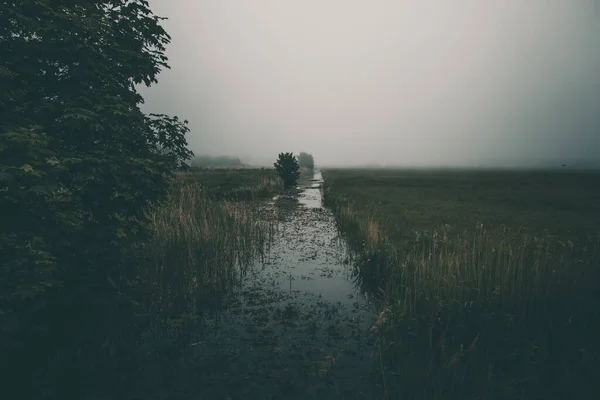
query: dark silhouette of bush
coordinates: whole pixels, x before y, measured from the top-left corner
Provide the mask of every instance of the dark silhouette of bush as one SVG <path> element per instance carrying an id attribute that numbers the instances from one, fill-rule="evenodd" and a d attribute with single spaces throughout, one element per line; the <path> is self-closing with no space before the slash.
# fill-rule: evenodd
<path id="1" fill-rule="evenodd" d="M 285 188 L 290 188 L 296 186 L 296 184 L 300 175 L 299 170 L 300 166 L 299 166 L 297 158 L 291 153 L 280 153 L 278 159 L 274 164 L 274 166 L 279 176 L 283 181 Z"/>
<path id="2" fill-rule="evenodd" d="M 314 159 L 312 155 L 308 153 L 304 152 L 300 152 L 298 159 L 299 166 L 302 168 L 305 168 L 309 170 L 313 170 L 314 168 Z"/>

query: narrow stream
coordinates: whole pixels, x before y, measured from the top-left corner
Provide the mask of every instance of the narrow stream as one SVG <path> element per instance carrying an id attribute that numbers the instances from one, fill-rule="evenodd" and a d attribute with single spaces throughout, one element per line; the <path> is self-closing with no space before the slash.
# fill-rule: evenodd
<path id="1" fill-rule="evenodd" d="M 240 287 L 226 300 L 222 310 L 206 320 L 206 326 L 202 340 L 190 347 L 188 367 L 174 378 L 173 387 L 187 387 L 177 398 L 214 399 L 373 399 L 381 397 L 381 390 L 373 385 L 374 337 L 369 331 L 378 312 L 355 286 L 347 247 L 338 234 L 333 216 L 330 211 L 322 207 L 321 188 L 323 181 L 319 171 L 313 177 L 300 182 L 298 194 L 278 196 L 265 206 L 264 212 L 271 213 L 279 219 L 278 230 L 269 251 L 242 279 Z M 197 382 L 197 388 L 189 388 L 189 381 Z"/>

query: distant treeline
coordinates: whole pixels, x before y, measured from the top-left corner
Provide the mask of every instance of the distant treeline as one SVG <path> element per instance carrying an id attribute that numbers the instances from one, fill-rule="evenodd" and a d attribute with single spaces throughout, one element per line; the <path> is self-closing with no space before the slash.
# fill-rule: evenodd
<path id="1" fill-rule="evenodd" d="M 202 155 L 193 157 L 190 164 L 192 168 L 220 168 L 239 168 L 245 166 L 238 157 L 228 156 L 214 156 Z"/>

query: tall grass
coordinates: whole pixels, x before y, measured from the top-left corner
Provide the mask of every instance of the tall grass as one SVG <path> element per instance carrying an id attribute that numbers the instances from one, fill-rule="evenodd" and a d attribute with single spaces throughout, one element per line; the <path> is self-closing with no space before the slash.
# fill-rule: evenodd
<path id="1" fill-rule="evenodd" d="M 179 179 L 175 182 L 169 200 L 157 205 L 148 211 L 151 234 L 149 241 L 140 245 L 139 284 L 140 337 L 137 344 L 135 377 L 128 380 L 140 386 L 133 391 L 146 393 L 154 383 L 156 391 L 165 387 L 165 383 L 172 380 L 184 361 L 190 345 L 201 339 L 206 313 L 211 312 L 243 276 L 246 269 L 256 258 L 260 257 L 273 235 L 274 224 L 255 213 L 254 200 L 273 195 L 279 187 L 269 179 L 264 179 L 263 173 L 251 170 L 236 171 L 241 176 L 227 175 L 232 179 L 226 187 L 216 187 L 214 176 L 201 173 L 190 174 L 186 179 Z M 250 189 L 242 191 L 252 195 L 240 200 L 240 190 L 246 182 L 253 183 Z"/>
<path id="2" fill-rule="evenodd" d="M 258 218 L 254 211 L 251 203 L 245 202 L 213 199 L 208 197 L 206 189 L 198 182 L 176 184 L 169 202 L 154 209 L 150 214 L 152 239 L 144 245 L 144 252 L 147 262 L 141 272 L 141 282 L 150 302 L 160 314 L 179 314 L 190 306 L 190 301 L 197 299 L 207 300 L 210 296 L 215 297 L 239 279 L 245 267 L 261 254 L 267 242 L 272 238 L 274 224 Z"/>
<path id="3" fill-rule="evenodd" d="M 398 244 L 389 239 L 376 221 L 370 217 L 361 222 L 359 213 L 353 214 L 351 206 L 347 204 L 336 213 L 338 223 L 355 244 L 361 241 L 361 268 L 371 269 L 386 266 L 380 273 L 378 282 L 389 296 L 403 298 L 402 307 L 408 315 L 416 312 L 411 306 L 418 295 L 430 298 L 450 299 L 456 302 L 472 301 L 487 307 L 515 308 L 520 313 L 525 313 L 530 305 L 540 306 L 559 296 L 562 302 L 579 301 L 585 293 L 593 293 L 599 287 L 600 257 L 600 236 L 594 237 L 590 236 L 587 241 L 561 240 L 555 236 L 544 233 L 538 234 L 510 230 L 506 227 L 489 231 L 481 225 L 461 232 L 454 231 L 449 224 L 432 231 L 414 231 L 413 242 Z"/>
<path id="4" fill-rule="evenodd" d="M 243 276 L 245 268 L 261 253 L 273 234 L 273 224 L 254 212 L 254 202 L 278 193 L 281 187 L 274 170 L 246 170 L 213 171 L 197 171 L 177 175 L 169 197 L 164 203 L 149 205 L 144 226 L 147 240 L 141 243 L 130 243 L 132 248 L 105 249 L 112 252 L 105 260 L 111 260 L 114 254 L 122 258 L 121 268 L 131 268 L 138 279 L 118 280 L 101 272 L 113 269 L 88 270 L 91 266 L 82 258 L 65 261 L 61 267 L 73 269 L 65 281 L 49 292 L 48 300 L 56 305 L 46 310 L 44 297 L 30 299 L 42 307 L 28 317 L 31 321 L 19 321 L 17 316 L 0 314 L 0 325 L 7 330 L 2 338 L 15 336 L 20 323 L 30 324 L 39 319 L 34 325 L 41 329 L 23 343 L 20 337 L 0 345 L 6 360 L 15 360 L 2 369 L 7 384 L 2 389 L 3 398 L 77 399 L 88 398 L 160 398 L 159 390 L 169 391 L 174 374 L 178 373 L 191 344 L 202 332 L 205 310 L 214 305 Z M 112 226 L 94 226 L 89 227 L 103 232 Z M 74 303 L 73 298 L 87 300 L 85 304 Z M 72 287 L 63 294 L 62 284 Z M 65 329 L 56 331 L 53 322 Z M 62 191 L 59 195 L 68 197 L 71 193 Z M 84 296 L 77 292 L 94 291 Z M 122 278 L 130 274 L 115 274 Z"/>
<path id="5" fill-rule="evenodd" d="M 192 169 L 189 171 L 180 173 L 176 176 L 179 183 L 194 183 L 199 185 L 204 197 L 214 200 L 241 201 L 252 201 L 264 198 L 281 191 L 282 184 L 274 169 L 260 168 L 262 169 Z"/>
<path id="6" fill-rule="evenodd" d="M 371 204 L 385 200 L 392 203 L 394 198 L 375 197 L 369 200 L 348 197 L 344 186 L 329 185 L 326 177 L 325 202 L 333 211 L 340 229 L 357 252 L 356 265 L 366 287 L 379 292 L 386 309 L 386 324 L 378 324 L 382 379 L 386 396 L 421 399 L 474 398 L 566 398 L 584 394 L 593 387 L 599 366 L 600 302 L 600 234 L 570 240 L 544 231 L 477 224 L 469 229 L 456 229 L 447 223 L 433 229 L 412 230 L 412 237 L 397 234 L 394 214 L 382 212 L 374 213 Z"/>

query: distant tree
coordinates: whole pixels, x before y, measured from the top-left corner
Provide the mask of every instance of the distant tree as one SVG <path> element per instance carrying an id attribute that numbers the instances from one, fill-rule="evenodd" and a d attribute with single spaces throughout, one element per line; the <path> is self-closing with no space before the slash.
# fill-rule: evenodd
<path id="1" fill-rule="evenodd" d="M 68 377 L 70 385 L 79 378 L 64 373 L 84 371 L 77 366 L 84 354 L 98 367 L 113 356 L 101 357 L 103 346 L 117 337 L 126 337 L 127 318 L 132 317 L 137 270 L 132 246 L 147 235 L 146 212 L 148 204 L 160 201 L 168 194 L 173 174 L 191 155 L 186 142 L 187 122 L 161 114 L 144 114 L 138 106 L 144 101 L 136 88 L 137 84 L 151 85 L 166 65 L 165 46 L 170 39 L 144 0 L 68 0 L 0 1 L 0 211 L 0 345 L 1 373 L 7 384 L 28 376 L 30 381 L 21 383 L 18 390 L 41 389 L 38 385 L 56 384 L 55 378 Z M 22 398 L 40 398 L 32 393 L 23 394 Z"/>
<path id="2" fill-rule="evenodd" d="M 291 153 L 280 153 L 277 161 L 273 164 L 278 174 L 283 181 L 285 189 L 286 188 L 294 187 L 297 183 L 298 179 L 300 175 L 299 170 L 299 166 L 297 158 Z"/>
<path id="3" fill-rule="evenodd" d="M 309 170 L 313 170 L 314 168 L 314 159 L 312 155 L 308 153 L 304 152 L 300 152 L 298 159 L 299 166 L 302 168 L 305 168 Z"/>

